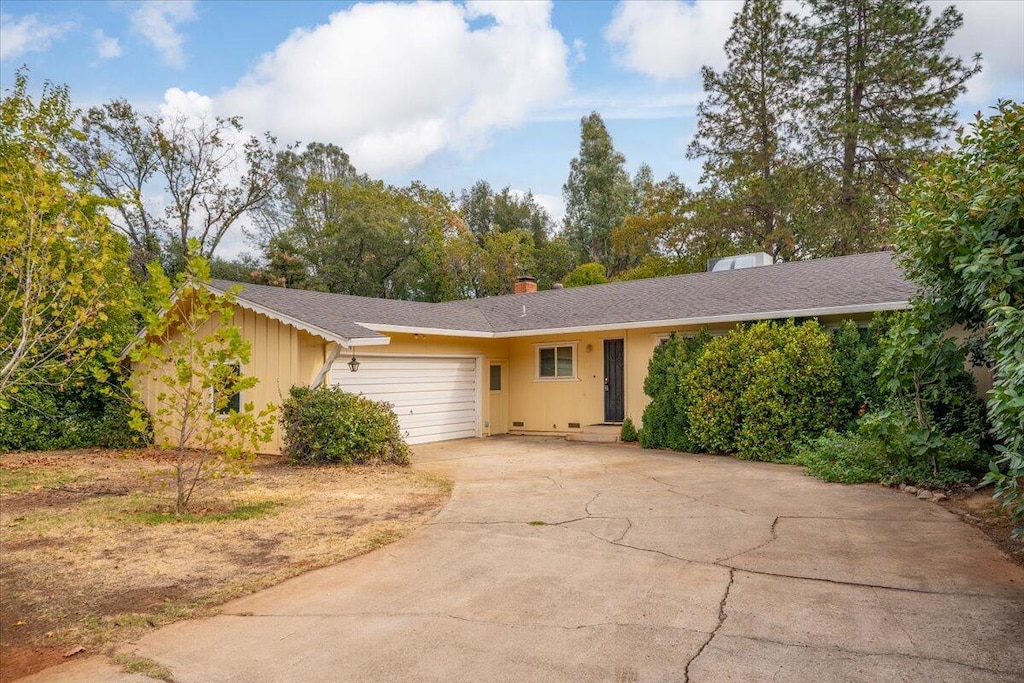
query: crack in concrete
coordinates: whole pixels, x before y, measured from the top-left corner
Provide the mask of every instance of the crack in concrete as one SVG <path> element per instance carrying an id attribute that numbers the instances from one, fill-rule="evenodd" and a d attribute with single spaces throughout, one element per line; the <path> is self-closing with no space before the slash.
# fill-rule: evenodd
<path id="1" fill-rule="evenodd" d="M 564 489 L 564 486 L 559 482 L 555 480 L 552 476 L 548 475 L 544 475 L 544 476 L 560 489 Z"/>
<path id="2" fill-rule="evenodd" d="M 914 588 L 846 581 L 825 578 L 785 574 L 735 567 L 715 562 L 711 564 L 725 568 L 730 568 L 743 573 L 762 576 L 819 582 L 835 585 L 884 590 L 927 595 L 939 595 L 959 597 L 978 597 L 1000 599 L 1008 599 L 1003 596 L 994 595 L 985 593 L 949 591 L 938 591 Z"/>
<path id="3" fill-rule="evenodd" d="M 623 542 L 624 537 L 633 527 L 632 521 L 629 517 L 596 515 L 588 514 L 587 516 L 535 525 L 537 527 L 563 527 L 587 534 L 601 541 L 616 546 L 642 552 L 655 554 L 678 561 L 692 564 L 717 567 L 731 571 L 737 571 L 753 575 L 819 582 L 834 585 L 877 589 L 917 594 L 965 597 L 1006 598 L 1004 596 L 975 592 L 933 590 L 849 581 L 758 570 L 726 564 L 726 561 L 765 546 L 777 539 L 776 523 L 773 521 L 772 530 L 776 537 L 754 547 L 723 559 L 712 561 L 696 560 L 679 556 L 660 549 L 637 546 Z M 590 519 L 619 520 L 627 522 L 628 526 L 626 531 L 616 539 L 609 539 L 598 535 L 586 529 L 580 529 L 568 526 L 576 522 L 584 521 Z M 465 525 L 469 526 L 512 525 L 530 525 L 530 522 L 515 520 L 513 521 L 485 521 L 471 522 L 467 521 L 429 522 L 423 526 Z"/>
<path id="4" fill-rule="evenodd" d="M 935 656 L 897 652 L 874 651 L 843 647 L 835 645 L 818 645 L 802 643 L 795 643 L 760 637 L 734 634 L 723 634 L 722 638 L 740 640 L 820 651 L 826 651 L 859 656 L 905 658 L 949 664 L 987 673 L 1003 676 L 1018 676 L 1019 672 L 1006 671 Z"/>
<path id="5" fill-rule="evenodd" d="M 730 570 L 729 575 L 729 579 L 724 592 L 719 604 L 718 619 L 718 623 L 709 636 L 694 655 L 686 663 L 684 671 L 684 683 L 689 683 L 690 677 L 690 667 L 701 655 L 714 639 L 723 625 L 727 617 L 726 606 L 735 578 L 735 570 Z"/>
<path id="6" fill-rule="evenodd" d="M 593 516 L 589 509 L 590 505 L 596 501 L 601 495 L 601 492 L 596 492 L 592 498 L 584 505 L 584 510 L 587 517 Z"/>
<path id="7" fill-rule="evenodd" d="M 778 539 L 776 528 L 781 517 L 777 516 L 774 518 L 770 528 L 770 538 L 767 540 L 753 547 L 748 549 L 723 558 L 716 559 L 714 563 L 716 564 L 721 563 L 739 556 L 759 550 L 760 550 Z"/>

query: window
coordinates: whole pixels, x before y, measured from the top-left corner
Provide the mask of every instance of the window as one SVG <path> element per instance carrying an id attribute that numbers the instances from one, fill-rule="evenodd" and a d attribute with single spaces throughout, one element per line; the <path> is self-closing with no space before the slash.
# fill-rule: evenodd
<path id="1" fill-rule="evenodd" d="M 541 379 L 572 379 L 576 378 L 575 361 L 575 344 L 562 345 L 538 346 L 538 368 L 537 377 Z"/>
<path id="2" fill-rule="evenodd" d="M 241 373 L 241 368 L 238 362 L 223 364 L 229 367 L 228 374 L 216 377 L 215 382 L 214 395 L 221 400 L 214 400 L 214 407 L 217 413 L 222 415 L 226 415 L 232 412 L 241 412 L 241 396 L 240 392 L 235 392 L 227 395 L 225 385 L 233 385 Z M 226 398 L 226 403 L 222 401 Z"/>
<path id="3" fill-rule="evenodd" d="M 501 391 L 501 365 L 490 365 L 490 391 Z"/>

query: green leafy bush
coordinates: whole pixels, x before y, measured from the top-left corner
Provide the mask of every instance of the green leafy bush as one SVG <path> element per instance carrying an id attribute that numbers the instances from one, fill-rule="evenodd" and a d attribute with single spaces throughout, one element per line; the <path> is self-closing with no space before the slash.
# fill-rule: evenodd
<path id="1" fill-rule="evenodd" d="M 284 430 L 284 450 L 294 463 L 337 463 L 346 465 L 409 464 L 409 449 L 402 437 L 397 418 L 390 405 L 346 392 L 336 387 L 324 388 L 292 387 L 289 398 L 282 405 L 281 420 Z"/>
<path id="2" fill-rule="evenodd" d="M 620 433 L 620 439 L 624 442 L 630 443 L 638 441 L 638 433 L 630 417 L 626 417 L 622 425 Z"/>
<path id="3" fill-rule="evenodd" d="M 763 322 L 733 331 L 708 343 L 683 384 L 683 390 L 692 398 L 687 413 L 691 439 L 703 449 L 720 453 L 736 452 L 741 458 L 763 460 L 785 460 L 791 456 L 793 447 L 799 440 L 818 435 L 836 423 L 836 405 L 840 386 L 829 345 L 829 338 L 815 320 L 800 324 L 789 321 L 783 323 Z"/>
<path id="4" fill-rule="evenodd" d="M 9 396 L 9 408 L 0 410 L 0 452 L 54 450 L 100 447 L 109 448 L 129 448 L 142 446 L 150 441 L 151 431 L 148 422 L 143 432 L 136 431 L 130 425 L 133 403 L 129 398 L 117 391 L 105 392 L 99 383 L 87 382 L 81 386 L 69 387 L 27 386 Z"/>
<path id="5" fill-rule="evenodd" d="M 978 332 L 981 345 L 993 365 L 993 386 L 988 395 L 988 416 L 997 442 L 992 468 L 984 481 L 996 484 L 995 496 L 1001 499 L 1015 522 L 1017 536 L 1024 538 L 1024 397 L 1019 388 L 1024 385 L 1024 246 L 1024 164 L 1020 161 L 1024 140 L 1024 103 L 1002 100 L 994 116 L 978 119 L 958 135 L 957 146 L 932 158 L 904 194 L 908 205 L 893 238 L 904 269 L 927 293 L 914 304 L 933 308 L 946 326 L 959 324 Z"/>
<path id="6" fill-rule="evenodd" d="M 681 451 L 689 451 L 695 448 L 689 432 L 688 412 L 692 395 L 684 390 L 685 379 L 692 370 L 701 351 L 711 338 L 707 331 L 703 329 L 696 336 L 687 338 L 672 335 L 655 349 L 649 364 L 648 372 L 644 385 L 645 392 L 651 399 L 643 414 L 643 425 L 638 434 L 639 444 L 645 448 L 668 448 Z"/>
<path id="7" fill-rule="evenodd" d="M 899 483 L 941 488 L 977 479 L 985 469 L 988 457 L 967 434 L 946 435 L 921 428 L 899 411 L 882 411 L 865 415 L 859 422 L 856 429 L 844 435 L 831 431 L 805 444 L 798 451 L 794 462 L 806 466 L 809 474 L 832 482 L 855 483 L 874 481 L 893 484 Z M 932 468 L 933 457 L 937 466 Z"/>
<path id="8" fill-rule="evenodd" d="M 845 321 L 831 333 L 830 346 L 840 386 L 837 398 L 836 413 L 839 429 L 850 428 L 858 417 L 868 411 L 880 408 L 884 402 L 874 375 L 878 361 L 878 348 L 877 341 L 881 325 L 880 321 L 885 316 L 877 316 L 869 329 L 862 328 L 852 321 Z"/>
<path id="9" fill-rule="evenodd" d="M 803 444 L 796 452 L 794 463 L 806 466 L 808 474 L 830 482 L 847 483 L 881 482 L 890 476 L 891 471 L 887 465 L 879 444 L 876 440 L 865 438 L 855 432 L 847 434 L 830 430 L 824 434 Z"/>

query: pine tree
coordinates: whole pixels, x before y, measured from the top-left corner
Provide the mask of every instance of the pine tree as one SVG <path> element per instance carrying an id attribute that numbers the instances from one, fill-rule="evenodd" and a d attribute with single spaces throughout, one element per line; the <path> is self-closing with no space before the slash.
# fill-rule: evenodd
<path id="1" fill-rule="evenodd" d="M 795 41 L 798 25 L 794 17 L 782 12 L 781 0 L 747 0 L 733 21 L 731 35 L 724 47 L 729 64 L 720 72 L 706 66 L 702 70 L 706 98 L 698 107 L 698 131 L 688 150 L 689 158 L 704 158 L 703 180 L 728 189 L 730 197 L 743 210 L 743 224 L 734 227 L 741 233 L 740 241 L 750 241 L 779 259 L 793 258 L 805 252 L 801 232 L 820 229 L 821 222 L 812 218 L 800 225 L 801 214 L 794 207 L 805 174 L 797 161 L 797 137 L 800 73 Z"/>
<path id="2" fill-rule="evenodd" d="M 954 101 L 964 91 L 966 82 L 980 70 L 980 55 L 976 55 L 972 66 L 946 53 L 946 44 L 963 22 L 961 13 L 951 6 L 935 17 L 923 0 L 808 0 L 809 15 L 802 24 L 802 70 L 805 80 L 806 145 L 817 167 L 835 176 L 839 185 L 835 205 L 838 253 L 854 253 L 875 248 L 891 226 L 897 192 L 913 164 L 937 146 L 955 123 Z"/>
<path id="3" fill-rule="evenodd" d="M 611 271 L 615 265 L 610 233 L 628 217 L 632 201 L 633 187 L 625 166 L 625 157 L 614 148 L 613 141 L 599 113 L 593 112 L 581 120 L 581 139 L 579 156 L 571 160 L 569 177 L 563 187 L 566 210 L 564 225 L 565 234 L 580 263 L 599 262 Z"/>

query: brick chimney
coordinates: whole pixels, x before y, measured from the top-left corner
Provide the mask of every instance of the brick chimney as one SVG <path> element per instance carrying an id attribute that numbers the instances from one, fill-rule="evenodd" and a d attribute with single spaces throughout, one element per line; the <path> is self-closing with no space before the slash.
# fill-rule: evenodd
<path id="1" fill-rule="evenodd" d="M 538 290 L 536 277 L 527 275 L 517 277 L 514 286 L 514 294 L 536 293 Z"/>

